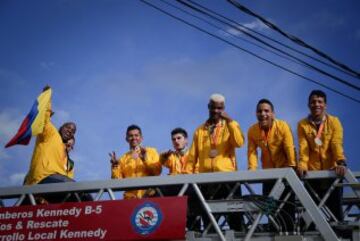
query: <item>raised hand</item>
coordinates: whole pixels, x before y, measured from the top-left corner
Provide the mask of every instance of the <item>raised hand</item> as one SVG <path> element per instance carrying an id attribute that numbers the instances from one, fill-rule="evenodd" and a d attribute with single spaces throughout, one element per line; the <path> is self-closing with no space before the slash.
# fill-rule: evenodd
<path id="1" fill-rule="evenodd" d="M 139 155 L 141 160 L 144 161 L 145 161 L 146 157 L 146 149 L 144 147 L 140 147 L 140 155 Z"/>
<path id="2" fill-rule="evenodd" d="M 224 110 L 222 113 L 221 111 L 221 116 L 225 121 L 230 122 L 232 121 L 232 119 Z"/>
<path id="3" fill-rule="evenodd" d="M 42 91 L 44 92 L 52 87 L 48 86 L 50 85 L 45 85 L 47 86 L 44 86 Z"/>
<path id="4" fill-rule="evenodd" d="M 168 160 L 169 156 L 174 152 L 171 150 L 170 150 L 160 153 L 160 161 L 164 162 Z"/>
<path id="5" fill-rule="evenodd" d="M 118 165 L 119 163 L 116 157 L 116 155 L 114 151 L 113 150 L 110 154 L 109 152 L 110 159 L 111 157 L 110 161 L 113 168 L 114 167 Z"/>

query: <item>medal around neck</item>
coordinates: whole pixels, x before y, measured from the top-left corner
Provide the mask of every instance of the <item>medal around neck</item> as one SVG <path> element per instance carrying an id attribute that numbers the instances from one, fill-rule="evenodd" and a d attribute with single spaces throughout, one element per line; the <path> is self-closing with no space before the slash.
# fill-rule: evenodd
<path id="1" fill-rule="evenodd" d="M 318 146 L 322 146 L 322 142 L 320 138 L 318 137 L 317 136 L 314 140 L 315 144 Z"/>
<path id="2" fill-rule="evenodd" d="M 140 146 L 136 146 L 132 152 L 132 158 L 134 159 L 138 159 L 139 158 L 139 154 L 141 150 Z"/>
<path id="3" fill-rule="evenodd" d="M 139 158 L 139 154 L 137 152 L 133 151 L 132 156 L 133 159 L 138 159 Z"/>
<path id="4" fill-rule="evenodd" d="M 209 153 L 209 157 L 211 158 L 215 158 L 218 154 L 218 151 L 215 149 L 211 149 Z"/>

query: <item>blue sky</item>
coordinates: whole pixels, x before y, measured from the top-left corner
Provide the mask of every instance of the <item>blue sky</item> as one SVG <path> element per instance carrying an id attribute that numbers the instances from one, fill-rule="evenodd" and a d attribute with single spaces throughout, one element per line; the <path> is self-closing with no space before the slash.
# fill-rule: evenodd
<path id="1" fill-rule="evenodd" d="M 0 5 L 0 145 L 4 145 L 15 133 L 43 86 L 49 84 L 53 89 L 53 109 L 56 113 L 52 119 L 56 126 L 66 121 L 75 121 L 78 127 L 76 146 L 72 156 L 76 163 L 76 180 L 102 180 L 110 178 L 109 152 L 115 150 L 118 156 L 127 151 L 128 146 L 124 139 L 126 127 L 134 123 L 142 126 L 145 145 L 156 147 L 160 152 L 171 148 L 170 131 L 179 126 L 186 128 L 191 136 L 196 127 L 206 120 L 208 97 L 216 91 L 225 95 L 227 113 L 239 122 L 245 135 L 248 129 L 255 121 L 255 105 L 260 98 L 269 98 L 275 105 L 276 116 L 289 122 L 295 135 L 297 122 L 308 114 L 307 97 L 312 89 L 322 88 L 276 68 L 160 13 L 138 1 L 94 0 L 15 1 L 3 0 Z M 333 0 L 313 1 L 295 1 L 277 0 L 271 1 L 247 0 L 242 3 L 288 31 L 346 64 L 359 71 L 360 35 L 360 2 L 356 0 L 340 1 Z M 350 168 L 359 171 L 358 148 L 360 105 L 326 90 L 328 97 L 328 111 L 341 119 L 344 129 L 344 145 Z M 8 149 L 0 148 L 0 186 L 19 185 L 28 169 L 34 144 L 34 138 L 28 146 L 16 146 Z M 292 64 L 202 24 L 206 28 L 230 41 L 235 41 L 241 46 L 287 66 L 298 72 L 360 99 L 359 93 L 300 66 Z M 244 14 L 225 1 L 218 0 L 202 2 L 207 6 L 262 33 L 291 45 L 291 43 L 253 18 Z M 239 169 L 247 169 L 246 146 L 237 151 Z M 357 84 L 359 80 L 336 73 L 343 78 Z M 194 22 L 200 23 L 172 9 L 175 14 Z M 152 3 L 165 7 L 159 0 L 153 0 Z M 238 32 L 231 30 L 235 35 L 243 36 Z"/>

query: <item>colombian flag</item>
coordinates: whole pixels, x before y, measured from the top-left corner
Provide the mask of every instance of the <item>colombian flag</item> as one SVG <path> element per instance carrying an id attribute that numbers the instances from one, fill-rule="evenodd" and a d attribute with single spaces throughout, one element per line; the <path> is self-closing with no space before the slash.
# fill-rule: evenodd
<path id="1" fill-rule="evenodd" d="M 35 136 L 43 132 L 43 129 L 45 124 L 46 112 L 50 102 L 52 92 L 50 88 L 40 94 L 35 102 L 32 107 L 29 113 L 25 118 L 22 123 L 17 133 L 5 146 L 5 148 L 18 144 L 27 145 L 32 137 L 30 136 Z"/>

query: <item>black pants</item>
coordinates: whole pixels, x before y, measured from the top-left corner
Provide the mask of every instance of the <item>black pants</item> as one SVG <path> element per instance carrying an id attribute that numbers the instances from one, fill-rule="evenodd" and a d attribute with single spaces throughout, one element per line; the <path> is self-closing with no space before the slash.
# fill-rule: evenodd
<path id="1" fill-rule="evenodd" d="M 187 219 L 186 226 L 188 230 L 196 231 L 200 231 L 201 222 L 200 218 L 200 214 L 202 214 L 198 211 L 201 209 L 201 205 L 199 200 L 192 186 L 189 186 L 184 195 L 188 196 L 188 200 Z M 181 189 L 181 186 L 165 186 L 160 188 L 161 191 L 164 196 L 177 196 Z"/>
<path id="2" fill-rule="evenodd" d="M 342 201 L 343 189 L 340 187 L 336 187 L 332 192 L 325 203 L 325 204 L 339 221 L 343 221 L 344 217 L 343 218 Z M 332 184 L 335 180 L 336 179 L 315 179 L 313 180 L 309 180 L 308 183 L 311 187 L 319 196 L 322 199 Z M 309 190 L 309 192 L 313 199 L 317 205 L 319 203 L 312 193 Z"/>
<path id="3" fill-rule="evenodd" d="M 227 183 L 225 184 L 214 184 L 202 185 L 200 188 L 205 200 L 219 200 L 226 199 L 232 189 L 234 188 L 235 184 L 233 183 Z M 225 216 L 227 222 L 230 228 L 231 229 L 237 231 L 242 231 L 243 229 L 243 223 L 244 223 L 242 214 L 238 213 L 230 213 Z M 210 222 L 210 220 L 207 214 L 203 208 L 202 209 L 202 217 L 204 225 L 204 228 L 206 228 Z M 241 187 L 239 186 L 235 191 L 231 199 L 240 199 L 241 197 Z"/>
<path id="4" fill-rule="evenodd" d="M 291 188 L 289 186 L 285 186 L 285 189 L 282 195 L 280 196 L 279 201 L 276 206 L 282 205 L 283 201 L 284 203 L 284 204 L 282 208 L 275 218 L 278 224 L 282 227 L 282 231 L 295 231 L 295 196 L 292 192 L 289 198 L 286 202 L 284 201 L 283 200 L 289 191 L 290 192 L 291 192 Z M 268 196 L 270 193 L 276 182 L 277 181 L 265 181 L 267 182 L 263 182 L 263 195 L 264 195 Z M 270 230 L 276 230 L 274 226 L 270 225 Z"/>
<path id="5" fill-rule="evenodd" d="M 76 196 L 72 193 L 71 194 L 67 193 L 50 193 L 48 194 L 44 194 L 36 195 L 35 198 L 42 198 L 49 203 L 60 203 L 65 201 L 70 202 L 77 202 L 78 200 Z M 57 174 L 47 176 L 38 183 L 36 184 L 45 184 L 58 183 L 71 182 L 75 182 L 75 180 L 63 175 Z M 78 195 L 81 201 L 92 201 L 93 199 L 91 195 L 87 193 L 78 193 Z M 24 200 L 23 205 L 25 205 L 30 204 L 30 200 Z"/>

